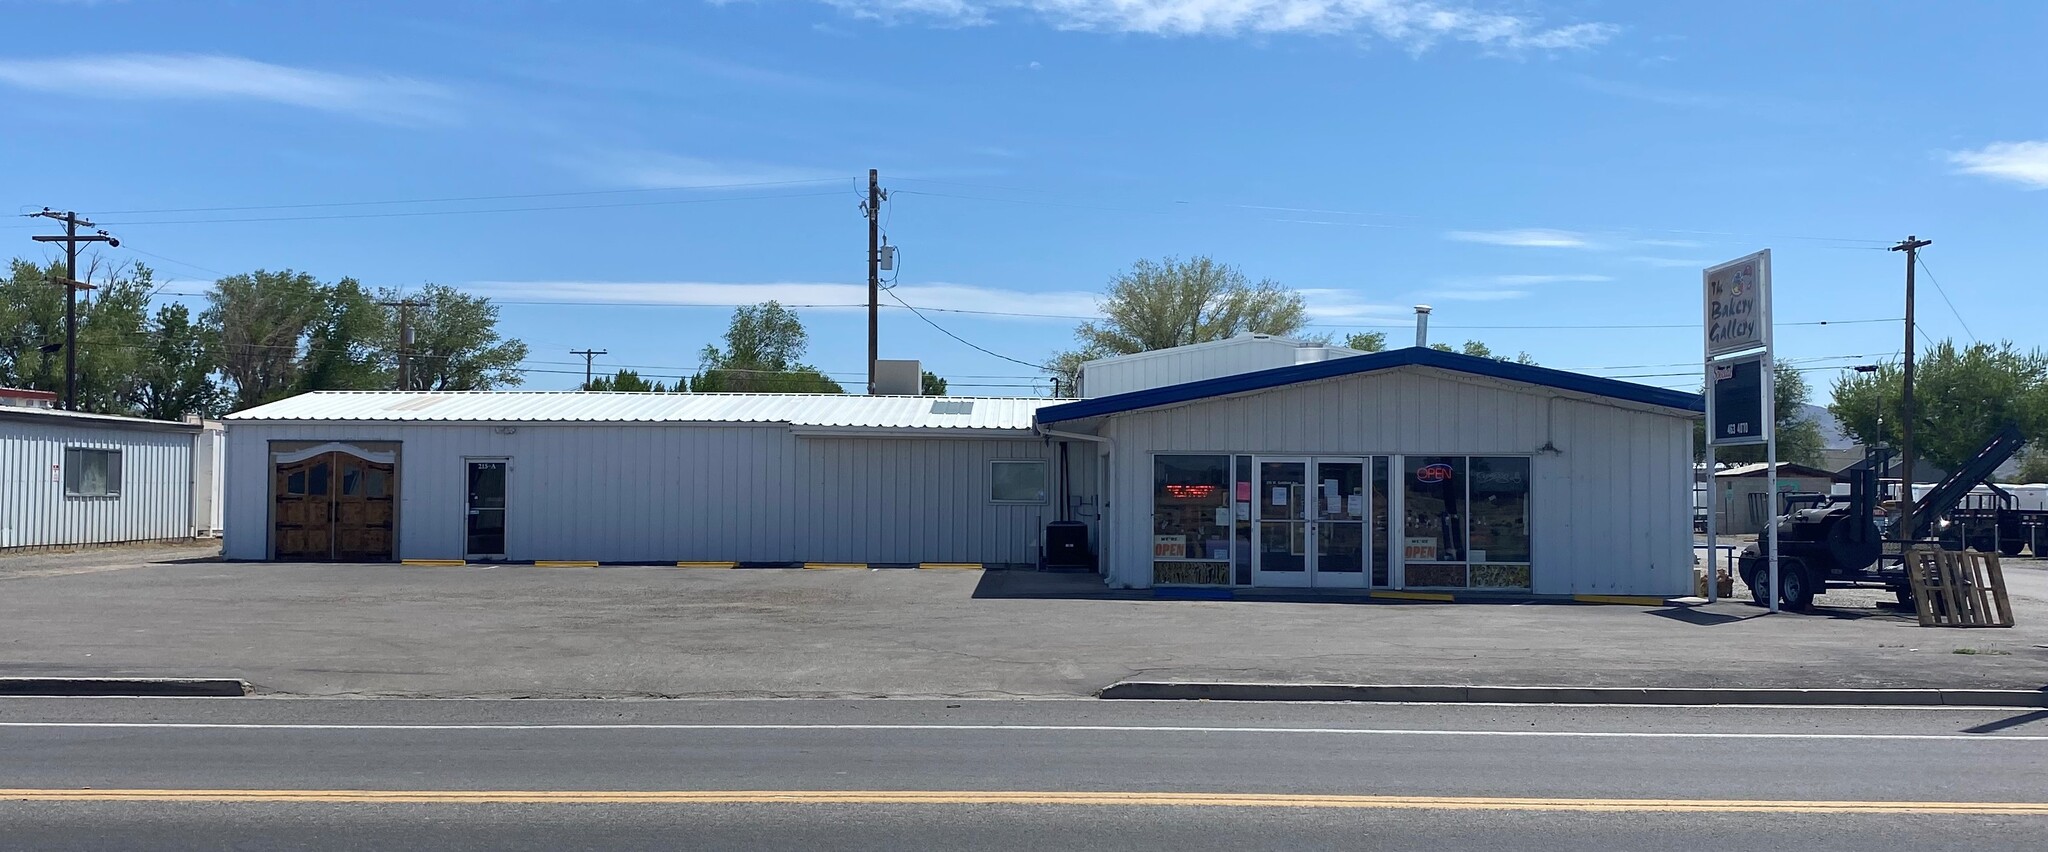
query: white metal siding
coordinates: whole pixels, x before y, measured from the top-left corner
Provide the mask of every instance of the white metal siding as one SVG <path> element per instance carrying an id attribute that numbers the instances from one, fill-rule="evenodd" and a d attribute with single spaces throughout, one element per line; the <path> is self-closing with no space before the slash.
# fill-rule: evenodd
<path id="1" fill-rule="evenodd" d="M 857 562 L 983 562 L 1036 563 L 1043 524 L 1057 517 L 1054 498 L 1056 448 L 1036 439 L 805 439 L 799 439 L 798 501 L 804 508 L 792 533 L 808 540 L 804 560 Z M 1044 504 L 994 504 L 989 501 L 989 462 L 994 459 L 1045 460 L 1047 500 Z"/>
<path id="2" fill-rule="evenodd" d="M 192 534 L 190 503 L 194 435 L 188 433 L 109 428 L 65 422 L 40 423 L 0 420 L 0 548 L 108 543 L 186 538 Z M 121 494 L 113 497 L 65 497 L 61 468 L 67 446 L 121 451 Z"/>
<path id="3" fill-rule="evenodd" d="M 1119 357 L 1090 363 L 1083 366 L 1081 396 L 1098 397 L 1228 375 L 1294 365 L 1301 343 L 1283 338 L 1244 337 L 1216 343 Z"/>
<path id="4" fill-rule="evenodd" d="M 1690 586 L 1692 547 L 1689 506 L 1691 425 L 1687 419 L 1556 396 L 1541 389 L 1453 379 L 1440 374 L 1406 370 L 1342 378 L 1107 418 L 1100 432 L 1114 440 L 1110 535 L 1112 585 L 1141 587 L 1150 583 L 1152 452 L 1250 453 L 1276 455 L 1444 455 L 1532 454 L 1532 591 L 1539 594 L 1686 594 Z M 1548 442 L 1560 452 L 1538 452 Z"/>
<path id="5" fill-rule="evenodd" d="M 399 442 L 399 558 L 463 558 L 466 511 L 465 458 L 508 458 L 507 555 L 512 560 L 680 561 L 1025 562 L 1035 560 L 1038 530 L 1054 507 L 988 504 L 987 461 L 992 458 L 1053 458 L 1055 450 L 1037 439 L 875 438 L 799 438 L 781 425 L 521 424 L 514 426 L 419 424 L 230 422 L 225 555 L 239 560 L 268 558 L 269 441 Z"/>

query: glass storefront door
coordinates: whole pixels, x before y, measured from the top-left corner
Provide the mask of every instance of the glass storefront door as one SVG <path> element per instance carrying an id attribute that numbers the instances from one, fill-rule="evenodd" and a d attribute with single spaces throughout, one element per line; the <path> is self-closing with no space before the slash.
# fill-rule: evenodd
<path id="1" fill-rule="evenodd" d="M 1253 493 L 1256 504 L 1253 527 L 1253 586 L 1283 587 L 1362 588 L 1367 585 L 1371 560 L 1370 533 L 1366 524 L 1371 512 L 1364 459 L 1290 459 L 1258 458 Z"/>
<path id="2" fill-rule="evenodd" d="M 1316 544 L 1310 566 L 1311 585 L 1320 588 L 1365 588 L 1372 549 L 1366 521 L 1370 513 L 1370 498 L 1365 479 L 1366 467 L 1363 459 L 1316 459 L 1314 463 L 1316 491 L 1311 524 Z"/>
<path id="3" fill-rule="evenodd" d="M 1311 585 L 1308 539 L 1309 508 L 1306 503 L 1314 497 L 1307 480 L 1308 462 L 1304 459 L 1258 458 L 1254 486 L 1254 586 L 1305 587 Z"/>

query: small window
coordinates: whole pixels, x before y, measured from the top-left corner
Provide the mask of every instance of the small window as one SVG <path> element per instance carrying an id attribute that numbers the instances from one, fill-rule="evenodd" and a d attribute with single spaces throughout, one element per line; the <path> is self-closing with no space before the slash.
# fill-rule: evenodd
<path id="1" fill-rule="evenodd" d="M 993 460 L 990 464 L 990 502 L 1012 504 L 1044 504 L 1047 500 L 1047 463 L 1041 460 Z"/>
<path id="2" fill-rule="evenodd" d="M 121 493 L 122 479 L 122 456 L 119 450 L 72 447 L 65 450 L 64 483 L 66 496 L 85 497 L 102 497 L 117 496 Z"/>

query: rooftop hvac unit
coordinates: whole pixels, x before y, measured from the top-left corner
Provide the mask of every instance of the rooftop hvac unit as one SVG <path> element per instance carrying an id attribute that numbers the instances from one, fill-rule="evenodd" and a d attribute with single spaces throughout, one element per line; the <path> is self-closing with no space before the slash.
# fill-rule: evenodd
<path id="1" fill-rule="evenodd" d="M 921 363 L 917 360 L 886 360 L 878 359 L 875 363 L 875 369 L 873 393 L 879 395 L 895 395 L 912 396 L 921 395 L 922 383 Z"/>

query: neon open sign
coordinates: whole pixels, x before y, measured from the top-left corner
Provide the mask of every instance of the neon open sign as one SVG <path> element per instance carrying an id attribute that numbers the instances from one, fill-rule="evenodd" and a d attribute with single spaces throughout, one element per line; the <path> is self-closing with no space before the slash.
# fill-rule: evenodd
<path id="1" fill-rule="evenodd" d="M 1417 481 L 1425 483 L 1435 483 L 1448 481 L 1452 478 L 1453 472 L 1451 465 L 1444 463 L 1435 463 L 1419 467 L 1415 473 Z"/>

